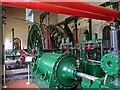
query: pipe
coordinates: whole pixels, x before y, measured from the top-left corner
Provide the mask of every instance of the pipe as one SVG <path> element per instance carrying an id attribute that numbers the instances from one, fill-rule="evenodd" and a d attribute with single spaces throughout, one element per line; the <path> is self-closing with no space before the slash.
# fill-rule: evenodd
<path id="1" fill-rule="evenodd" d="M 95 6 L 95 5 L 83 2 L 46 2 L 52 4 L 53 5 L 57 5 L 65 7 L 67 7 L 80 10 L 86 11 L 98 14 L 109 16 L 111 16 L 115 18 L 119 17 L 118 12 L 118 11 L 113 10 L 99 6 Z"/>
<path id="2" fill-rule="evenodd" d="M 76 76 L 81 78 L 85 78 L 89 80 L 96 81 L 94 80 L 99 79 L 97 77 L 90 75 L 79 72 L 78 73 L 77 71 Z"/>
<path id="3" fill-rule="evenodd" d="M 92 40 L 92 19 L 89 19 L 88 23 L 89 21 L 89 39 Z"/>
<path id="4" fill-rule="evenodd" d="M 102 15 L 89 12 L 85 11 L 78 10 L 65 7 L 58 6 L 45 3 L 41 2 L 2 2 L 3 5 L 15 7 L 24 8 L 28 8 L 36 10 L 41 10 L 49 12 L 59 13 L 64 14 L 70 15 L 83 17 L 96 19 L 110 21 L 108 22 L 113 21 L 113 18 L 109 16 L 106 16 Z"/>
<path id="5" fill-rule="evenodd" d="M 119 44 L 120 40 L 120 30 L 116 29 L 112 29 L 110 32 L 110 41 L 111 45 L 110 43 L 111 47 L 111 52 L 116 52 L 120 51 L 120 42 Z"/>

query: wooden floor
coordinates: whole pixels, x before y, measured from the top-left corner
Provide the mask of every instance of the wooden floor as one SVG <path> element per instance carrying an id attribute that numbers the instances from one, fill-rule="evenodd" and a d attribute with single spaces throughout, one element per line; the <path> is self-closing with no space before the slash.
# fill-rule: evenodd
<path id="1" fill-rule="evenodd" d="M 19 90 L 41 90 L 37 88 L 34 83 L 28 85 L 26 83 L 27 83 L 27 80 L 10 81 L 6 84 L 7 85 L 7 88 L 5 90 L 7 89 L 7 90 L 11 89 L 11 90 L 14 90 L 14 89 L 17 90 L 18 88 Z M 4 90 L 4 89 L 3 90 Z"/>

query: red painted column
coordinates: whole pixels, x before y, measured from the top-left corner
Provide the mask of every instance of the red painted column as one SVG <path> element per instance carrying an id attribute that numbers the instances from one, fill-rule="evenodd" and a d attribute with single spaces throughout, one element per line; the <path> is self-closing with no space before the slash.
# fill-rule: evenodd
<path id="1" fill-rule="evenodd" d="M 62 7 L 67 7 L 80 10 L 86 11 L 94 13 L 103 15 L 110 16 L 117 18 L 118 16 L 118 11 L 112 10 L 111 9 L 100 6 L 98 6 L 91 4 L 83 2 L 46 2 L 53 5 L 64 6 Z M 59 1 L 61 0 L 57 0 Z"/>
<path id="2" fill-rule="evenodd" d="M 78 30 L 76 29 L 73 30 L 73 34 L 74 38 L 73 36 L 74 44 L 75 47 L 77 43 L 78 45 Z"/>
<path id="3" fill-rule="evenodd" d="M 49 37 L 50 35 L 48 25 L 46 28 L 46 32 L 45 30 L 46 34 L 45 37 L 46 35 L 45 46 L 46 48 L 44 49 L 49 49 L 49 39 L 50 41 Z"/>

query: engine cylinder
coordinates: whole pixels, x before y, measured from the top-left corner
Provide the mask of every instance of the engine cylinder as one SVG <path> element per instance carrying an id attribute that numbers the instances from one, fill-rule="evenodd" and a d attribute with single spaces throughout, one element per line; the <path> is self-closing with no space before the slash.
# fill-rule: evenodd
<path id="1" fill-rule="evenodd" d="M 33 70 L 33 74 L 34 82 L 37 83 L 36 86 L 37 84 L 41 89 L 41 85 L 38 85 L 38 80 L 37 82 L 38 79 L 40 83 L 41 80 L 41 83 L 44 82 L 44 84 L 48 86 L 48 88 L 62 88 L 67 89 L 74 88 L 78 83 L 78 81 L 76 77 L 76 62 L 77 58 L 73 55 L 69 54 L 65 54 L 49 53 L 44 53 L 36 62 L 36 66 L 34 66 Z"/>
<path id="2" fill-rule="evenodd" d="M 116 52 L 120 51 L 120 42 L 119 44 L 120 40 L 120 30 L 114 29 L 110 31 L 110 36 L 111 48 L 112 52 L 116 51 Z"/>

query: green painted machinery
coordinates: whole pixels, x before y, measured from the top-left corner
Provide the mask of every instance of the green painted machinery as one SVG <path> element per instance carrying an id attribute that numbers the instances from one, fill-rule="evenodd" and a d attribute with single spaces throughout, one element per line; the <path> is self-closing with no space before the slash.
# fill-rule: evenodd
<path id="1" fill-rule="evenodd" d="M 28 50 L 32 53 L 28 56 L 34 57 L 31 59 L 33 59 L 31 63 L 30 64 L 32 76 L 32 81 L 36 84 L 38 88 L 43 89 L 44 89 L 48 88 L 52 90 L 55 89 L 71 89 L 76 87 L 79 83 L 79 78 L 77 78 L 76 73 L 78 71 L 80 71 L 79 65 L 76 64 L 76 59 L 77 61 L 78 57 L 69 52 L 61 53 L 62 52 L 58 53 L 53 52 L 49 53 L 45 52 L 42 51 L 43 47 L 42 43 L 41 34 L 40 30 L 36 24 L 34 24 L 31 28 L 30 33 L 29 31 L 28 42 Z"/>
<path id="2" fill-rule="evenodd" d="M 52 90 L 55 89 L 59 90 L 74 89 L 79 85 L 81 85 L 82 89 L 92 89 L 94 88 L 98 90 L 104 90 L 108 89 L 109 90 L 120 89 L 120 43 L 119 45 L 120 39 L 120 30 L 111 30 L 110 33 L 110 47 L 106 49 L 105 42 L 105 41 L 101 39 L 97 39 L 97 34 L 93 34 L 92 39 L 92 40 L 87 39 L 87 35 L 84 35 L 83 41 L 80 42 L 80 46 L 79 48 L 80 52 L 80 56 L 76 55 L 70 50 L 62 52 L 52 52 L 50 53 L 42 51 L 43 47 L 41 36 L 42 38 L 41 33 L 38 27 L 39 26 L 33 25 L 32 28 L 28 37 L 28 48 L 31 54 L 28 55 L 32 57 L 31 67 L 32 75 L 32 79 L 35 84 L 41 89 L 46 88 L 48 88 Z"/>
<path id="3" fill-rule="evenodd" d="M 110 31 L 111 36 L 110 37 L 111 43 L 111 47 L 110 52 L 102 57 L 101 62 L 101 67 L 106 74 L 104 83 L 105 85 L 106 86 L 111 89 L 115 89 L 113 88 L 118 89 L 120 89 L 120 30 L 114 29 Z"/>
<path id="4" fill-rule="evenodd" d="M 92 36 L 92 40 L 88 40 L 88 36 L 85 34 L 83 37 L 83 41 L 80 42 L 81 47 L 80 48 L 80 54 L 81 64 L 82 70 L 83 72 L 97 77 L 101 77 L 103 76 L 103 72 L 101 68 L 100 63 L 101 58 L 104 54 L 103 45 L 103 40 L 101 39 L 97 39 L 97 34 L 93 34 Z"/>
<path id="5" fill-rule="evenodd" d="M 28 37 L 28 49 L 31 54 L 28 55 L 31 56 L 33 60 L 30 65 L 31 65 L 32 79 L 35 84 L 40 88 L 52 88 L 50 89 L 56 88 L 65 89 L 69 89 L 73 88 L 77 86 L 79 82 L 78 83 L 79 78 L 76 77 L 76 72 L 79 71 L 80 68 L 76 64 L 77 57 L 74 55 L 70 53 L 65 53 L 61 54 L 55 53 L 46 53 L 42 51 L 43 47 L 41 31 L 38 26 L 39 25 L 34 24 L 31 28 Z"/>
<path id="6" fill-rule="evenodd" d="M 104 76 L 100 78 L 95 78 L 94 80 L 90 80 L 83 78 L 82 77 L 82 82 L 81 84 L 82 88 L 86 89 L 90 88 L 88 89 L 92 88 L 90 89 L 96 88 L 98 90 L 119 90 L 120 88 L 120 43 L 119 45 L 120 39 L 120 30 L 114 29 L 110 31 L 110 43 L 111 41 L 109 53 L 104 55 L 101 59 L 101 64 L 100 64 L 102 69 L 104 73 Z"/>
<path id="7" fill-rule="evenodd" d="M 52 88 L 65 89 L 69 89 L 73 88 L 77 86 L 79 82 L 77 81 L 80 79 L 76 78 L 76 71 L 79 71 L 79 68 L 76 67 L 76 60 L 77 60 L 76 56 L 75 56 L 71 54 L 65 53 L 65 54 L 49 53 L 45 53 L 39 58 L 37 58 L 37 60 L 33 67 L 33 72 L 32 76 L 33 80 L 39 88 L 50 88 L 54 89 Z"/>

